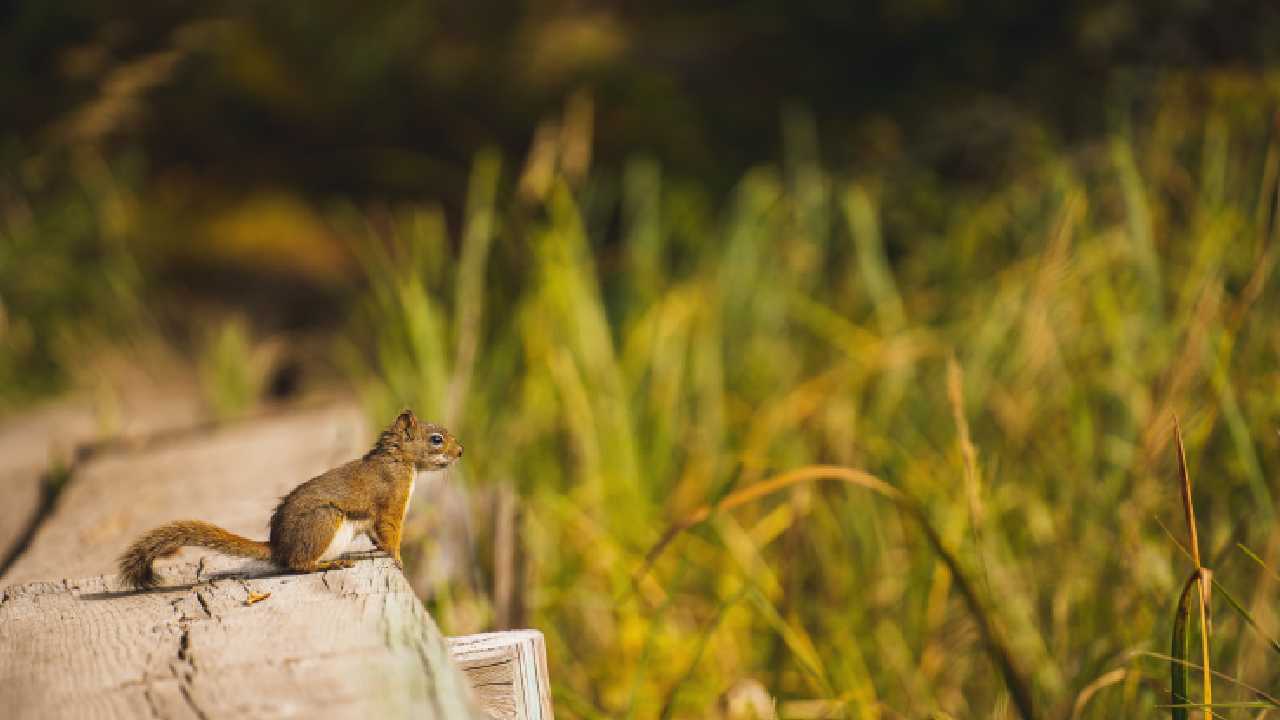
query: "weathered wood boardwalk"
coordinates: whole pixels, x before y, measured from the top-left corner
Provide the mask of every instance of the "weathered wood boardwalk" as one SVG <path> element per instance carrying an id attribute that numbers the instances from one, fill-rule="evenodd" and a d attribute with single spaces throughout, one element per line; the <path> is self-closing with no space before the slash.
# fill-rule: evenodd
<path id="1" fill-rule="evenodd" d="M 427 718 L 484 718 L 461 671 L 451 662 L 446 643 L 402 576 L 386 558 L 362 562 L 352 569 L 311 574 L 201 580 L 197 564 L 186 564 L 169 576 L 174 585 L 151 592 L 129 592 L 120 587 L 116 576 L 17 586 L 6 589 L 0 599 L 0 628 L 5 652 L 0 653 L 0 696 L 17 718 L 286 718 L 408 717 Z"/>
<path id="2" fill-rule="evenodd" d="M 134 537 L 156 524 L 180 518 L 203 518 L 251 537 L 264 537 L 266 519 L 277 498 L 296 484 L 362 452 L 368 434 L 359 413 L 347 404 L 272 416 L 205 432 L 167 436 L 161 441 L 98 455 L 81 464 L 0 583 L 0 715 L 18 718 L 158 718 L 286 717 L 551 718 L 543 639 L 535 630 L 444 639 L 399 570 L 383 557 L 366 556 L 351 569 L 289 575 L 267 565 L 186 549 L 178 560 L 157 563 L 164 586 L 148 593 L 123 588 L 114 573 L 115 558 Z"/>

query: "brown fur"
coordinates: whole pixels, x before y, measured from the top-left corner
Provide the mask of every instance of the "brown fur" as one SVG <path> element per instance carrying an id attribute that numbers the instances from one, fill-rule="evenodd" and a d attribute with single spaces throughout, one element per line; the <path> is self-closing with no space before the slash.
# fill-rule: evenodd
<path id="1" fill-rule="evenodd" d="M 344 520 L 362 524 L 373 543 L 399 563 L 402 525 L 416 470 L 443 469 L 462 456 L 463 446 L 441 426 L 419 422 L 411 411 L 405 411 L 381 434 L 373 449 L 360 459 L 352 461 L 297 486 L 280 501 L 271 517 L 268 542 L 252 541 L 202 521 L 177 521 L 150 531 L 132 545 L 120 559 L 120 571 L 127 582 L 136 587 L 153 587 L 157 580 L 152 565 L 155 559 L 171 556 L 184 546 L 203 546 L 231 555 L 271 561 L 282 567 L 301 572 L 351 566 L 346 560 L 319 561 Z M 438 445 L 430 442 L 437 433 L 444 440 Z"/>

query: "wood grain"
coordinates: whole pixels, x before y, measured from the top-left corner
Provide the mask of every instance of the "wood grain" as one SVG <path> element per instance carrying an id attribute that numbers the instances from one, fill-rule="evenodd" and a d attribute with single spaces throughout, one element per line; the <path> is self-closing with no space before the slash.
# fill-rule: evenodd
<path id="1" fill-rule="evenodd" d="M 449 638 L 448 642 L 453 659 L 466 675 L 482 707 L 494 720 L 553 720 L 543 634 L 535 630 L 513 630 Z"/>
<path id="2" fill-rule="evenodd" d="M 202 415 L 198 397 L 194 389 L 184 384 L 173 383 L 158 391 L 128 401 L 120 410 L 123 414 L 113 418 L 96 409 L 94 403 L 82 398 L 51 402 L 0 421 L 0 493 L 6 500 L 0 503 L 0 561 L 8 556 L 28 529 L 40 507 L 42 498 L 42 480 L 52 469 L 70 467 L 78 450 L 85 446 L 111 440 L 125 442 L 157 432 L 194 425 Z M 164 402 L 155 402 L 154 397 L 164 397 Z"/>
<path id="3" fill-rule="evenodd" d="M 170 570 L 172 585 L 149 592 L 125 591 L 116 575 L 9 587 L 0 597 L 0 698 L 8 718 L 277 718 L 404 717 L 427 718 L 483 718 L 463 675 L 450 660 L 446 643 L 401 574 L 386 558 L 362 560 L 355 568 L 310 574 L 279 574 L 232 577 L 222 562 L 188 563 Z"/>

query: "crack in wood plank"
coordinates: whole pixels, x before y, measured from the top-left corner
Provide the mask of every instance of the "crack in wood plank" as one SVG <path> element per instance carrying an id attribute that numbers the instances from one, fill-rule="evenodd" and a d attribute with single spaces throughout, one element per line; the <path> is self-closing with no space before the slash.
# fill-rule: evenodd
<path id="1" fill-rule="evenodd" d="M 183 633 L 179 641 L 178 656 L 178 662 L 170 665 L 175 677 L 178 681 L 180 693 L 187 705 L 200 720 L 209 720 L 208 714 L 201 708 L 192 695 L 192 680 L 196 672 L 196 668 L 190 657 L 190 621 L 186 621 L 182 626 Z"/>
<path id="2" fill-rule="evenodd" d="M 430 718 L 484 718 L 462 673 L 450 661 L 446 644 L 406 582 L 388 559 L 364 561 L 354 568 L 321 574 L 221 580 L 147 593 L 124 592 L 115 576 L 10 587 L 0 597 L 0 627 L 8 652 L 0 653 L 0 693 L 19 718 L 66 718 L 83 716 L 91 706 L 96 717 L 121 718 L 140 716 L 207 719 L 228 716 L 299 714 L 316 717 L 411 715 Z M 273 593 L 270 601 L 245 606 L 245 591 Z M 177 568 L 181 579 L 194 580 L 194 563 Z M 302 673 L 290 668 L 294 659 L 308 663 Z"/>

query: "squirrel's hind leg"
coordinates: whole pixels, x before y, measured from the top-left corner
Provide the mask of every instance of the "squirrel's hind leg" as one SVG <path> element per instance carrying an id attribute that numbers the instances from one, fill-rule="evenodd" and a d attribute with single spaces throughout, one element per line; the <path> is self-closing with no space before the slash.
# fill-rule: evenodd
<path id="1" fill-rule="evenodd" d="M 284 537 L 286 541 L 280 549 L 278 561 L 292 571 L 304 573 L 352 567 L 353 561 L 338 559 L 355 534 L 352 525 L 335 507 L 321 507 L 313 510 L 300 522 L 290 523 Z"/>

